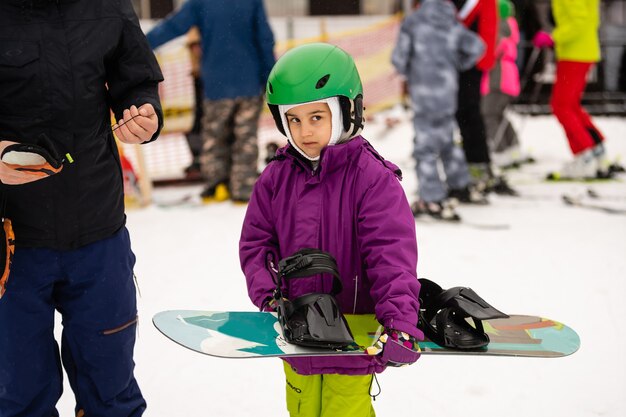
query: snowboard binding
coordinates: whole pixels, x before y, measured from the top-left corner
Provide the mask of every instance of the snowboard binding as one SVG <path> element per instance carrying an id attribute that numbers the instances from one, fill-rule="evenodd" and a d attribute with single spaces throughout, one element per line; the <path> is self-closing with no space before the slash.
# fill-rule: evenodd
<path id="1" fill-rule="evenodd" d="M 482 324 L 482 320 L 501 318 L 508 318 L 509 316 L 494 308 L 469 288 L 463 287 L 456 287 L 445 290 L 435 283 L 429 280 L 422 278 L 419 279 L 421 286 L 419 299 L 420 303 L 420 308 L 418 326 L 430 340 L 443 347 L 462 350 L 481 349 L 489 343 L 489 337 L 485 332 Z M 472 318 L 473 326 L 469 322 L 466 318 Z"/>
<path id="2" fill-rule="evenodd" d="M 278 265 L 278 276 L 275 282 L 277 286 L 273 295 L 274 301 L 285 340 L 290 343 L 303 346 L 327 348 L 343 350 L 354 344 L 354 338 L 334 296 L 342 290 L 342 286 L 335 259 L 328 253 L 315 249 L 304 249 L 280 261 Z M 331 274 L 333 278 L 333 287 L 331 293 L 312 293 L 301 296 L 292 301 L 285 297 L 283 290 L 283 280 L 310 277 L 323 273 Z"/>

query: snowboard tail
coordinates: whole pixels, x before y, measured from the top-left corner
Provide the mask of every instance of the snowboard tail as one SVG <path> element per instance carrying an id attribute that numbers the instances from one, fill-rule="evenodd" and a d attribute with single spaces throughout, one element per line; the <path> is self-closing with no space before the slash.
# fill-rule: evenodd
<path id="1" fill-rule="evenodd" d="M 365 355 L 364 350 L 378 339 L 383 330 L 373 314 L 345 316 L 355 339 L 355 344 L 342 351 L 328 349 L 303 347 L 287 343 L 281 335 L 280 327 L 275 313 L 261 312 L 239 312 L 180 310 L 158 312 L 153 319 L 153 323 L 166 337 L 187 348 L 207 355 L 226 358 L 248 358 L 271 357 L 359 355 Z M 457 350 L 442 347 L 431 341 L 426 340 L 419 343 L 423 355 L 473 355 L 527 357 L 560 357 L 570 355 L 578 350 L 580 343 L 579 337 L 573 329 L 556 321 L 539 317 L 523 315 L 513 315 L 508 318 L 483 321 L 483 326 L 490 339 L 490 343 L 484 348 L 472 350 Z"/>

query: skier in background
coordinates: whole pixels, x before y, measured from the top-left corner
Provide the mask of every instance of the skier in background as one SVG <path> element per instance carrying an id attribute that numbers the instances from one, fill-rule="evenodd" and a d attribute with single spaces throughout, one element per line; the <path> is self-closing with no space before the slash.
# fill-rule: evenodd
<path id="1" fill-rule="evenodd" d="M 304 248 L 316 248 L 329 253 L 336 258 L 344 290 L 336 296 L 342 312 L 357 314 L 375 313 L 388 337 L 381 356 L 359 356 L 296 358 L 285 359 L 287 407 L 291 416 L 323 417 L 338 416 L 375 416 L 369 392 L 375 372 L 383 372 L 387 365 L 413 363 L 419 356 L 417 343 L 424 335 L 417 328 L 419 283 L 416 276 L 417 251 L 414 219 L 399 180 L 400 171 L 395 165 L 383 159 L 360 134 L 363 125 L 362 84 L 351 55 L 331 44 L 313 43 L 292 49 L 280 58 L 271 72 L 267 86 L 267 100 L 279 131 L 288 137 L 288 141 L 262 173 L 254 189 L 243 224 L 240 242 L 240 262 L 247 281 L 249 297 L 260 310 L 271 311 L 275 285 L 266 264 L 268 256 L 278 261 Z M 329 288 L 330 280 L 322 282 L 319 278 L 302 278 L 286 282 L 289 298 Z"/>
<path id="2" fill-rule="evenodd" d="M 392 62 L 397 71 L 405 78 L 412 104 L 415 135 L 413 156 L 416 162 L 416 171 L 419 184 L 419 200 L 412 205 L 414 216 L 425 214 L 437 219 L 459 221 L 460 217 L 448 199 L 449 196 L 469 202 L 486 202 L 485 197 L 473 189 L 463 150 L 454 143 L 453 134 L 456 123 L 453 117 L 457 109 L 458 72 L 472 67 L 484 52 L 484 46 L 480 38 L 457 21 L 454 5 L 449 0 L 423 0 L 417 10 L 404 20 L 392 55 Z M 438 165 L 441 161 L 446 178 L 441 180 Z"/>
<path id="3" fill-rule="evenodd" d="M 552 11 L 556 26 L 552 34 L 540 30 L 533 39 L 534 46 L 542 48 L 554 46 L 557 60 L 556 78 L 550 103 L 554 114 L 563 127 L 571 150 L 574 156 L 573 160 L 565 164 L 559 172 L 550 174 L 548 178 L 583 179 L 590 179 L 609 175 L 605 162 L 604 137 L 580 104 L 587 82 L 586 77 L 593 64 L 600 60 L 600 48 L 598 35 L 599 19 L 599 0 L 552 0 Z"/>
<path id="4" fill-rule="evenodd" d="M 146 35 L 153 49 L 188 32 L 192 26 L 197 26 L 201 34 L 202 54 L 202 81 L 204 86 L 203 147 L 201 158 L 202 173 L 207 182 L 201 196 L 206 202 L 230 200 L 237 202 L 247 202 L 258 175 L 257 168 L 258 150 L 257 137 L 258 123 L 263 102 L 262 93 L 268 75 L 275 61 L 273 52 L 274 38 L 266 16 L 262 0 L 240 0 L 234 6 L 230 0 L 190 0 L 182 4 L 180 9 L 168 16 Z"/>
<path id="5" fill-rule="evenodd" d="M 137 327 L 136 289 L 133 274 L 135 260 L 125 222 L 122 169 L 110 121 L 112 109 L 116 116 L 115 133 L 123 143 L 138 144 L 155 140 L 163 123 L 157 88 L 162 75 L 129 0 L 47 1 L 7 0 L 0 2 L 0 150 L 0 190 L 2 217 L 12 220 L 15 237 L 15 251 L 4 294 L 0 300 L 0 416 L 5 417 L 58 417 L 56 405 L 63 391 L 63 367 L 76 400 L 75 416 L 140 417 L 147 406 L 134 376 L 133 352 Z M 55 310 L 61 314 L 63 330 L 60 351 L 54 337 Z"/>
<path id="6" fill-rule="evenodd" d="M 456 117 L 462 138 L 463 147 L 471 175 L 478 188 L 506 195 L 515 195 L 516 193 L 508 184 L 505 177 L 493 171 L 484 123 L 481 112 L 481 99 L 480 86 L 483 72 L 491 69 L 495 62 L 495 51 L 498 28 L 498 21 L 496 0 L 452 0 L 458 10 L 457 17 L 465 26 L 479 35 L 485 44 L 485 53 L 473 67 L 460 73 L 459 79 L 458 108 Z"/>
<path id="7" fill-rule="evenodd" d="M 509 166 L 521 161 L 520 155 L 519 140 L 516 132 L 505 113 L 506 108 L 514 97 L 518 96 L 520 92 L 520 86 L 519 71 L 516 63 L 519 39 L 519 33 L 513 3 L 509 0 L 498 0 L 498 7 L 500 20 L 498 41 L 495 53 L 496 59 L 494 67 L 489 72 L 484 72 L 481 87 L 481 92 L 483 96 L 481 103 L 481 110 L 484 119 L 488 143 L 494 160 L 500 166 Z"/>

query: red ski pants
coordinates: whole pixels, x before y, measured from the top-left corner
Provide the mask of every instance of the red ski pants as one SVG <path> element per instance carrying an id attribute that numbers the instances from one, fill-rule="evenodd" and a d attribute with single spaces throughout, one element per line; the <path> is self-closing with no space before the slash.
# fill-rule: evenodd
<path id="1" fill-rule="evenodd" d="M 557 61 L 556 78 L 552 93 L 551 104 L 553 113 L 563 127 L 573 154 L 578 154 L 594 146 L 604 140 L 603 136 L 593 123 L 590 117 L 581 106 L 581 100 L 586 84 L 586 76 L 593 63 L 565 61 Z"/>

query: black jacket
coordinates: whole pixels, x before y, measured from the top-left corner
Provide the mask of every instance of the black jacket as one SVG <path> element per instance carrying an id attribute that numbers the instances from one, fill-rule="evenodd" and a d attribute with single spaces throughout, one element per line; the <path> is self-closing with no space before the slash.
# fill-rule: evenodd
<path id="1" fill-rule="evenodd" d="M 127 107 L 151 103 L 157 111 L 161 125 L 162 115 L 157 89 L 162 77 L 159 67 L 140 27 L 129 0 L 1 0 L 0 5 L 0 138 L 17 142 L 42 144 L 47 137 L 53 144 L 53 151 L 63 155 L 69 152 L 75 161 L 71 164 L 66 163 L 61 173 L 33 183 L 17 186 L 0 185 L 0 192 L 6 199 L 6 216 L 12 220 L 18 246 L 72 249 L 109 237 L 124 225 L 123 177 L 118 153 L 111 129 L 111 108 L 119 120 Z"/>

